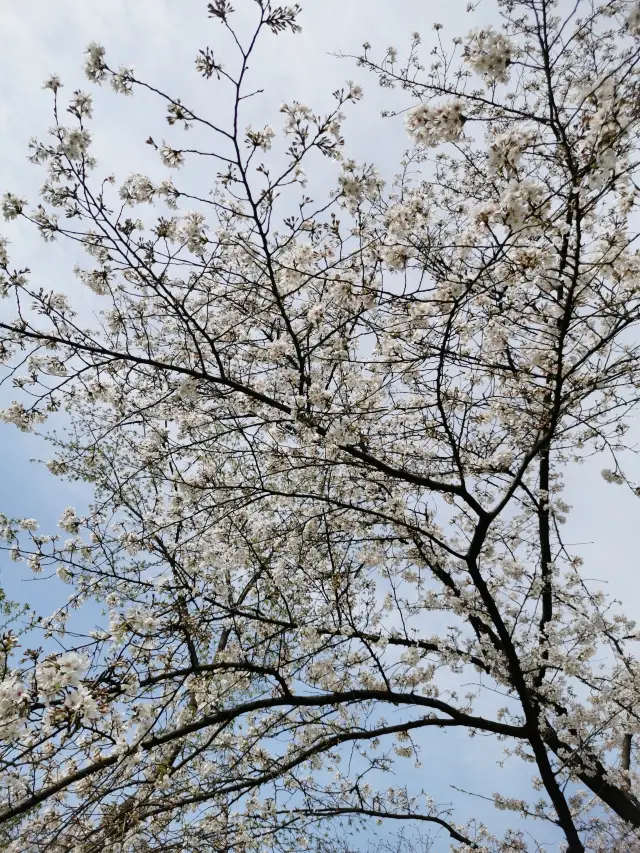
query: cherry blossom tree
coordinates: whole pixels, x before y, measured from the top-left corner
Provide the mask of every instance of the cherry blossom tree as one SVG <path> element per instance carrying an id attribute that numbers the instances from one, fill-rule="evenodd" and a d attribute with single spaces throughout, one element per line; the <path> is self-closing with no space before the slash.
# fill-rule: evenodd
<path id="1" fill-rule="evenodd" d="M 430 61 L 414 33 L 407 53 L 364 51 L 351 61 L 397 93 L 411 147 L 387 185 L 373 166 L 350 160 L 340 126 L 363 90 L 348 82 L 324 114 L 298 102 L 283 104 L 271 127 L 248 127 L 245 118 L 255 87 L 247 68 L 258 41 L 295 36 L 301 22 L 299 7 L 276 7 L 266 0 L 237 0 L 255 18 L 252 32 L 238 26 L 228 0 L 207 6 L 216 38 L 228 38 L 237 56 L 233 68 L 207 46 L 195 57 L 196 72 L 226 93 L 229 115 L 197 115 L 183 99 L 139 79 L 130 67 L 112 68 L 98 43 L 86 48 L 85 76 L 126 96 L 146 88 L 166 107 L 172 141 L 147 141 L 173 177 L 104 176 L 91 152 L 92 96 L 49 78 L 55 120 L 48 139 L 30 143 L 30 160 L 47 171 L 39 204 L 6 192 L 4 218 L 29 220 L 46 241 L 67 239 L 89 255 L 73 272 L 101 309 L 87 320 L 74 279 L 65 292 L 51 292 L 0 242 L 0 343 L 5 379 L 18 398 L 1 416 L 23 431 L 37 430 L 55 412 L 66 428 L 50 432 L 52 474 L 91 484 L 90 511 L 63 510 L 57 534 L 40 532 L 36 520 L 2 516 L 3 542 L 14 560 L 69 584 L 68 603 L 2 635 L 0 836 L 3 851 L 63 853 L 170 851 L 340 851 L 356 849 L 345 828 L 378 822 L 403 827 L 393 849 L 511 852 L 543 850 L 538 830 L 553 825 L 568 853 L 640 851 L 640 797 L 636 758 L 640 677 L 634 624 L 585 577 L 581 558 L 562 538 L 564 476 L 586 457 L 603 456 L 603 488 L 640 489 L 623 463 L 634 443 L 628 429 L 640 397 L 640 256 L 637 245 L 640 2 L 497 0 L 494 26 L 446 40 L 439 26 Z M 404 767 L 451 727 L 496 742 L 498 755 L 534 774 L 535 798 L 515 801 L 507 789 L 489 796 L 496 808 L 515 812 L 513 830 L 496 836 L 485 804 L 479 821 L 439 806 L 429 793 L 430 767 L 422 768 L 423 791 L 402 783 Z M 334 189 L 316 202 L 307 194 L 305 173 L 325 158 L 340 173 Z M 202 158 L 218 170 L 214 184 L 193 192 L 179 181 Z M 89 632 L 76 628 L 74 610 L 98 601 L 106 618 Z M 181 146 L 174 132 L 191 127 L 204 147 Z"/>

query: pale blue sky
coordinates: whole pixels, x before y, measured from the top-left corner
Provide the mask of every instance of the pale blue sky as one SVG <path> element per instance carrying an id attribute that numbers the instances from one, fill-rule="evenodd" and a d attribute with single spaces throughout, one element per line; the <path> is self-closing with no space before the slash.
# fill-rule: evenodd
<path id="1" fill-rule="evenodd" d="M 0 187 L 34 199 L 44 174 L 26 161 L 28 138 L 44 135 L 51 122 L 51 93 L 41 90 L 43 80 L 55 71 L 65 83 L 64 96 L 80 87 L 94 94 L 96 153 L 104 167 L 121 181 L 133 171 L 159 172 L 158 164 L 144 140 L 149 136 L 172 138 L 160 103 L 150 96 L 127 99 L 90 85 L 82 75 L 83 49 L 91 39 L 105 44 L 110 65 L 133 65 L 138 76 L 214 114 L 223 107 L 213 83 L 204 88 L 192 69 L 198 48 L 215 47 L 223 35 L 220 25 L 206 17 L 206 3 L 201 0 L 54 0 L 0 0 L 3 27 L 0 36 L 0 134 L 4 154 L 0 160 Z M 351 77 L 364 86 L 365 100 L 351 111 L 345 130 L 348 153 L 359 161 L 374 161 L 388 178 L 407 143 L 401 119 L 380 121 L 379 110 L 410 105 L 403 94 L 379 90 L 375 80 L 348 60 L 337 60 L 330 52 L 357 52 L 365 39 L 379 52 L 391 44 L 402 51 L 414 29 L 424 36 L 426 57 L 436 20 L 445 25 L 444 36 L 464 35 L 471 27 L 492 16 L 489 2 L 471 17 L 465 13 L 466 0 L 450 0 L 445 4 L 412 0 L 313 0 L 304 4 L 302 35 L 273 38 L 256 61 L 257 84 L 267 91 L 247 121 L 277 124 L 280 101 L 300 100 L 320 112 L 331 107 L 331 92 Z M 612 466 L 600 460 L 568 475 L 568 501 L 576 507 L 569 523 L 569 541 L 588 543 L 581 550 L 586 562 L 586 575 L 606 581 L 608 590 L 624 600 L 627 613 L 640 614 L 636 559 L 640 502 L 618 487 L 604 484 L 598 470 Z M 499 789 L 515 797 L 526 789 L 528 773 L 512 763 L 503 772 L 496 767 L 497 749 L 479 737 L 471 741 L 457 731 L 425 740 L 422 770 L 409 772 L 440 801 L 460 804 L 459 821 L 476 813 L 494 829 L 509 826 L 509 817 L 450 790 L 449 783 L 486 795 Z M 37 517 L 43 528 L 51 528 L 67 504 L 81 505 L 88 495 L 84 488 L 59 482 L 43 468 L 29 463 L 31 456 L 48 456 L 39 440 L 0 423 L 0 512 Z M 64 242 L 45 245 L 31 229 L 0 223 L 0 233 L 10 237 L 12 262 L 32 267 L 34 279 L 46 287 L 73 288 L 71 270 L 75 259 Z M 16 567 L 4 563 L 2 583 L 13 595 L 44 603 L 44 595 L 17 579 Z M 539 825 L 530 826 L 536 837 L 547 838 L 549 830 Z M 250 0 L 235 0 L 239 11 L 251 6 Z"/>

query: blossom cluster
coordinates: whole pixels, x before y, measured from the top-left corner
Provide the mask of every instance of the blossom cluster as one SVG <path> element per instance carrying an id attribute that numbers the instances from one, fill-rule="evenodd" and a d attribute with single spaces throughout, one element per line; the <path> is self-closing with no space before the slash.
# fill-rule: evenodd
<path id="1" fill-rule="evenodd" d="M 465 49 L 465 60 L 475 71 L 491 83 L 507 83 L 509 78 L 508 70 L 514 55 L 514 47 L 511 41 L 504 35 L 490 27 L 472 31 L 468 36 Z"/>
<path id="2" fill-rule="evenodd" d="M 434 106 L 428 103 L 419 104 L 410 111 L 406 121 L 406 128 L 411 137 L 417 142 L 429 147 L 434 147 L 443 142 L 456 142 L 461 138 L 465 121 L 462 109 L 462 103 L 458 100 L 453 100 Z"/>

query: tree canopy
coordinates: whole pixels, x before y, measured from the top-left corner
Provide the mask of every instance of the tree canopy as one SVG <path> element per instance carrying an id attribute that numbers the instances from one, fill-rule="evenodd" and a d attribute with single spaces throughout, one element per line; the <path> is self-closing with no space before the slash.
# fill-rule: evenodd
<path id="1" fill-rule="evenodd" d="M 416 829 L 398 836 L 396 850 L 542 852 L 538 828 L 552 823 L 568 853 L 640 851 L 640 780 L 635 762 L 640 690 L 636 626 L 585 576 L 579 551 L 563 539 L 565 477 L 584 458 L 602 455 L 603 488 L 640 488 L 624 465 L 640 393 L 640 259 L 637 222 L 640 113 L 640 2 L 497 0 L 494 26 L 438 38 L 429 58 L 415 32 L 407 48 L 341 59 L 397 93 L 398 111 L 385 121 L 405 121 L 410 146 L 391 182 L 351 158 L 340 127 L 363 90 L 348 82 L 325 113 L 298 102 L 284 103 L 270 126 L 253 128 L 244 122 L 260 71 L 248 70 L 261 40 L 294 38 L 305 18 L 300 9 L 258 0 L 237 0 L 254 27 L 239 26 L 229 0 L 217 0 L 207 8 L 212 40 L 227 39 L 236 53 L 233 68 L 207 46 L 195 57 L 195 72 L 226 93 L 228 113 L 192 113 L 188 92 L 162 92 L 126 67 L 112 68 L 102 45 L 88 45 L 84 71 L 90 81 L 127 95 L 150 90 L 166 109 L 172 142 L 146 140 L 173 176 L 157 182 L 142 174 L 104 175 L 91 152 L 92 97 L 49 78 L 55 123 L 45 141 L 32 140 L 29 157 L 47 176 L 35 204 L 9 191 L 1 201 L 5 220 L 28 219 L 46 241 L 70 240 L 89 255 L 63 292 L 52 292 L 28 270 L 18 242 L 0 241 L 0 350 L 5 382 L 17 388 L 1 419 L 24 431 L 39 430 L 53 413 L 51 473 L 91 485 L 90 511 L 63 510 L 58 532 L 41 532 L 35 519 L 0 517 L 3 547 L 35 573 L 53 574 L 70 586 L 67 605 L 6 628 L 0 642 L 0 840 L 8 853 L 351 851 L 359 848 L 343 827 L 380 822 Z M 428 791 L 434 766 L 422 767 L 423 791 L 403 782 L 403 769 L 452 727 L 496 741 L 498 754 L 535 776 L 531 801 L 488 793 L 495 808 L 514 811 L 513 830 L 495 835 L 486 803 L 471 820 L 437 804 Z M 337 182 L 312 200 L 306 178 L 323 158 L 335 163 Z M 200 159 L 218 174 L 209 186 L 181 189 L 180 178 Z M 103 607 L 103 621 L 84 632 L 73 613 L 94 602 Z M 87 317 L 83 286 L 99 310 Z"/>

